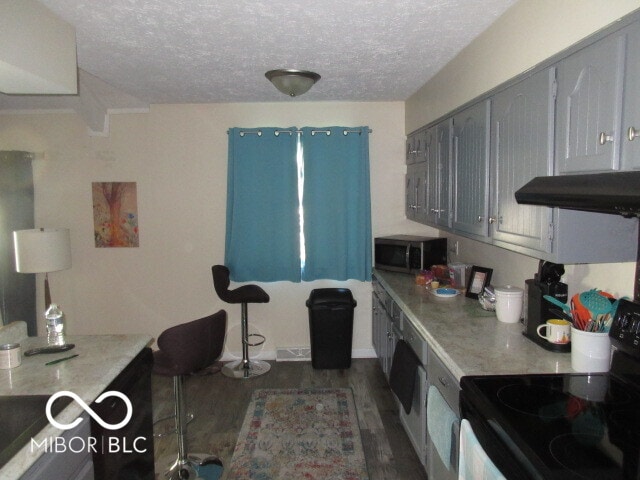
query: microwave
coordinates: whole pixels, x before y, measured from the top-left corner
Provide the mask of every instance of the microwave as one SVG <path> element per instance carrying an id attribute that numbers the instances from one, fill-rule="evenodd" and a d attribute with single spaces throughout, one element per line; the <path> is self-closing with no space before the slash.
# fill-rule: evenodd
<path id="1" fill-rule="evenodd" d="M 375 237 L 374 244 L 375 268 L 379 269 L 407 273 L 414 273 L 428 269 L 433 265 L 447 264 L 447 239 L 407 235 L 393 235 L 395 236 Z"/>

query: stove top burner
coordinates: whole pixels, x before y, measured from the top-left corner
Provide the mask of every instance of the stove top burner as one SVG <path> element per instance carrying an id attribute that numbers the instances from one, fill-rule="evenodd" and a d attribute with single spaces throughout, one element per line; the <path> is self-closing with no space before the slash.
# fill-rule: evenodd
<path id="1" fill-rule="evenodd" d="M 515 383 L 504 386 L 498 389 L 497 394 L 498 399 L 506 406 L 518 412 L 548 420 L 564 417 L 566 413 L 564 406 L 568 398 L 565 393 L 557 389 L 543 385 L 528 385 L 520 383 Z"/>
<path id="2" fill-rule="evenodd" d="M 634 445 L 640 446 L 640 412 L 635 409 L 621 409 L 612 411 L 609 416 L 612 431 L 616 431 L 616 438 Z"/>
<path id="3" fill-rule="evenodd" d="M 559 435 L 550 442 L 549 449 L 553 458 L 567 471 L 567 479 L 570 471 L 574 478 L 599 480 L 614 479 L 620 479 L 620 473 L 621 465 L 617 464 L 606 452 L 608 441 L 603 427 L 602 432 L 584 433 L 572 433 Z"/>

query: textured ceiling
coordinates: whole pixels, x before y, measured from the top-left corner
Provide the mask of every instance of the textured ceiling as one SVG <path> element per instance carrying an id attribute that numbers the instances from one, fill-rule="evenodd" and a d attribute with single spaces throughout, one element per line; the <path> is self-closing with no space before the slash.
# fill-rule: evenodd
<path id="1" fill-rule="evenodd" d="M 290 101 L 266 80 L 263 73 L 274 68 L 293 68 L 318 72 L 323 78 L 300 100 L 327 101 L 404 101 L 516 1 L 514 0 L 307 0 L 41 0 L 44 5 L 76 27 L 78 50 L 78 67 L 127 94 L 149 103 L 188 103 Z"/>
<path id="2" fill-rule="evenodd" d="M 292 100 L 276 90 L 263 75 L 268 69 L 282 68 L 313 70 L 323 77 L 300 101 L 404 101 L 517 0 L 508 0 L 301 0 L 39 0 L 49 9 L 76 27 L 78 67 L 127 94 L 149 103 L 269 102 Z"/>

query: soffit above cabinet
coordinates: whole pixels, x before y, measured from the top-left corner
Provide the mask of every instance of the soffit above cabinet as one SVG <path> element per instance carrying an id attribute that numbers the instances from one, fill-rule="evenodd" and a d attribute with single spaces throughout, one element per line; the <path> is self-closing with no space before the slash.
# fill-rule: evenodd
<path id="1" fill-rule="evenodd" d="M 77 94 L 77 74 L 75 30 L 73 26 L 60 19 L 38 2 L 34 0 L 7 0 L 0 3 L 0 92 L 8 94 Z"/>

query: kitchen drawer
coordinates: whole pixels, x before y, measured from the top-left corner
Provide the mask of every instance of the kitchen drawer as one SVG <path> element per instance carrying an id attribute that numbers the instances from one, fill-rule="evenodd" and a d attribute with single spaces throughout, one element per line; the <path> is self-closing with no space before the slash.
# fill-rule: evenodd
<path id="1" fill-rule="evenodd" d="M 440 359 L 433 351 L 429 351 L 429 361 L 427 369 L 429 381 L 431 384 L 436 386 L 454 412 L 459 413 L 459 397 L 460 387 L 458 382 Z"/>
<path id="2" fill-rule="evenodd" d="M 423 365 L 427 365 L 428 361 L 428 347 L 426 341 L 420 336 L 415 328 L 409 320 L 405 317 L 403 320 L 403 339 L 409 344 L 420 360 Z"/>

